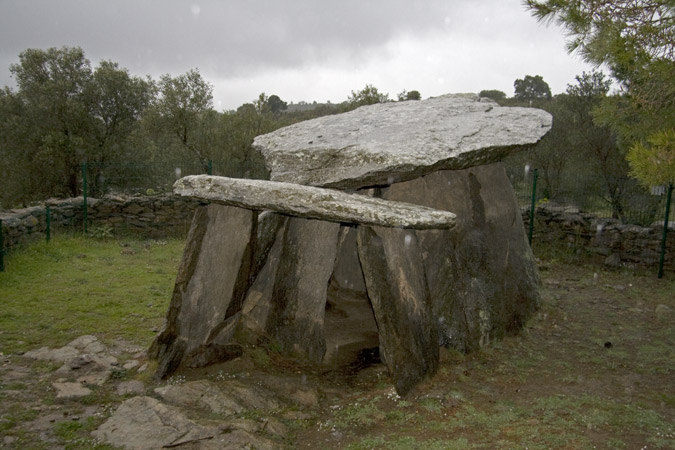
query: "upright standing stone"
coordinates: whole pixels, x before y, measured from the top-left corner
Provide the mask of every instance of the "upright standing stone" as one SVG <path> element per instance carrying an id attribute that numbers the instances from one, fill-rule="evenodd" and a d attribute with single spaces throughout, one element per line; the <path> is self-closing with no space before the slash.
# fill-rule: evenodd
<path id="1" fill-rule="evenodd" d="M 378 227 L 360 226 L 358 230 L 358 249 L 367 289 L 378 326 L 380 354 L 394 380 L 397 392 L 404 396 L 415 385 L 427 376 L 433 375 L 437 369 L 439 352 L 436 325 L 433 319 L 431 303 L 420 250 L 417 243 L 417 239 L 413 231 Z"/>
<path id="2" fill-rule="evenodd" d="M 501 163 L 455 171 L 441 171 L 407 182 L 395 184 L 383 191 L 383 198 L 420 204 L 440 209 L 451 210 L 457 214 L 457 226 L 452 230 L 429 230 L 415 232 L 419 238 L 435 316 L 438 322 L 440 343 L 465 351 L 471 351 L 520 329 L 539 304 L 539 279 L 533 255 L 527 241 L 519 208 L 510 183 Z"/>
<path id="3" fill-rule="evenodd" d="M 272 303 L 273 293 L 276 277 L 284 242 L 284 237 L 288 220 L 288 217 L 272 214 L 281 220 L 276 222 L 278 227 L 275 231 L 271 247 L 266 253 L 265 262 L 246 295 L 242 310 L 241 326 L 242 338 L 249 343 L 255 344 L 262 339 L 270 339 L 267 333 L 270 316 L 273 312 Z M 272 229 L 263 232 L 260 225 L 258 236 L 271 233 Z M 273 220 L 272 216 L 267 220 Z M 255 258 L 258 259 L 258 253 Z"/>
<path id="4" fill-rule="evenodd" d="M 326 348 L 323 324 L 326 304 L 327 290 L 337 255 L 338 236 L 340 225 L 335 223 L 297 218 L 290 218 L 285 233 L 271 301 L 272 310 L 268 324 L 268 333 L 278 339 L 285 349 L 301 354 L 318 363 L 322 361 Z"/>
<path id="5" fill-rule="evenodd" d="M 156 376 L 162 377 L 172 372 L 181 365 L 190 366 L 201 366 L 236 355 L 236 348 L 228 344 L 234 331 L 244 297 L 249 286 L 252 261 L 252 248 L 255 241 L 257 212 L 239 208 L 217 205 L 210 205 L 196 209 L 177 277 L 165 327 L 152 344 L 149 356 L 158 360 L 159 364 Z"/>
<path id="6" fill-rule="evenodd" d="M 338 254 L 331 282 L 331 284 L 338 288 L 363 293 L 367 293 L 357 249 L 357 228 L 353 226 L 342 226 L 340 232 L 338 250 Z"/>

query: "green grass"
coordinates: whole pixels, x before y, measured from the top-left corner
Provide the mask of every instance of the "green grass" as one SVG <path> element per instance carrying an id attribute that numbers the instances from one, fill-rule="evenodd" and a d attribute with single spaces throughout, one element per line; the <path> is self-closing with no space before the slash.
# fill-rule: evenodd
<path id="1" fill-rule="evenodd" d="M 154 334 L 152 329 L 160 326 L 170 298 L 183 240 L 153 241 L 101 239 L 87 239 L 77 236 L 60 236 L 47 243 L 37 243 L 11 253 L 6 261 L 6 270 L 0 274 L 0 296 L 2 303 L 0 314 L 0 352 L 8 354 L 44 346 L 62 346 L 79 335 L 94 334 L 103 339 L 122 338 L 131 342 L 145 345 Z"/>
<path id="2" fill-rule="evenodd" d="M 475 448 L 475 446 L 470 444 L 466 439 L 462 438 L 450 440 L 439 439 L 419 440 L 413 437 L 399 437 L 391 439 L 386 439 L 383 437 L 371 437 L 363 439 L 358 442 L 350 444 L 347 448 L 349 450 L 384 449 L 393 450 L 459 450 Z"/>

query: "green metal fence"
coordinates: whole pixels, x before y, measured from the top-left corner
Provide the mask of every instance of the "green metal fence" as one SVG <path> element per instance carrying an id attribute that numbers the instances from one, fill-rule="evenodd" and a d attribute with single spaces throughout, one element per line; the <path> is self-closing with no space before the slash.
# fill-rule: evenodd
<path id="1" fill-rule="evenodd" d="M 675 209 L 672 205 L 672 187 L 662 186 L 645 189 L 633 180 L 626 178 L 615 184 L 621 188 L 610 193 L 607 186 L 612 184 L 584 173 L 567 172 L 559 176 L 554 190 L 550 181 L 542 180 L 542 171 L 525 163 L 505 161 L 506 172 L 513 186 L 521 208 L 530 212 L 528 235 L 531 245 L 535 226 L 534 213 L 537 206 L 545 205 L 563 208 L 571 212 L 589 213 L 598 218 L 616 219 L 623 223 L 644 226 L 663 226 L 662 248 L 659 275 L 662 275 L 663 260 L 669 224 L 672 229 L 672 213 Z M 87 198 L 108 195 L 168 195 L 172 193 L 172 185 L 178 179 L 186 175 L 203 174 L 255 179 L 268 179 L 268 174 L 259 163 L 234 161 L 208 161 L 201 163 L 194 161 L 172 162 L 147 161 L 143 163 L 82 163 L 82 183 L 84 231 L 87 232 Z M 2 224 L 0 220 L 0 271 L 4 269 Z M 48 211 L 46 237 L 51 238 Z"/>
<path id="2" fill-rule="evenodd" d="M 524 164 L 519 166 L 515 165 L 506 165 L 506 172 L 513 186 L 521 208 L 530 208 L 533 199 L 535 199 L 535 206 L 544 204 L 564 208 L 576 212 L 588 213 L 598 218 L 615 219 L 622 223 L 648 227 L 662 223 L 666 210 L 668 186 L 656 186 L 646 189 L 635 180 L 626 176 L 620 180 L 608 183 L 598 177 L 590 177 L 585 174 L 571 171 L 565 173 L 553 193 L 547 186 L 541 169 Z M 608 184 L 616 188 L 611 193 Z"/>
<path id="3" fill-rule="evenodd" d="M 269 175 L 259 163 L 248 161 L 221 161 L 209 160 L 202 163 L 193 160 L 176 162 L 150 161 L 139 163 L 103 163 L 91 162 L 83 164 L 82 181 L 87 183 L 88 195 L 96 197 L 108 194 L 149 194 L 154 195 L 171 193 L 173 184 L 177 179 L 187 175 L 206 174 L 238 178 L 265 179 Z"/>

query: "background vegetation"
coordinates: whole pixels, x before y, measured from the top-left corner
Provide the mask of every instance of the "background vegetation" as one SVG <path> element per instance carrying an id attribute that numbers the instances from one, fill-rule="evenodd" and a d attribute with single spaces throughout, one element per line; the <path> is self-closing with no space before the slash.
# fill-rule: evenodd
<path id="1" fill-rule="evenodd" d="M 219 112 L 213 109 L 212 94 L 213 88 L 196 69 L 175 77 L 164 75 L 157 80 L 135 76 L 113 61 L 103 61 L 94 68 L 80 47 L 29 49 L 19 54 L 19 62 L 9 68 L 18 85 L 15 91 L 6 86 L 0 90 L 0 189 L 0 209 L 24 205 L 50 197 L 76 196 L 81 193 L 82 163 L 86 162 L 90 171 L 88 182 L 91 194 L 98 195 L 105 191 L 106 179 L 152 177 L 159 170 L 184 166 L 195 172 L 206 173 L 214 162 L 223 175 L 264 178 L 266 174 L 263 161 L 251 146 L 254 137 L 293 123 L 319 116 L 346 111 L 360 106 L 390 100 L 369 84 L 340 104 L 299 104 L 290 106 L 277 96 L 261 93 L 258 98 L 231 111 Z M 421 98 L 418 91 L 399 93 L 400 100 Z"/>
<path id="2" fill-rule="evenodd" d="M 354 92 L 341 104 L 288 104 L 276 95 L 260 94 L 258 98 L 231 111 L 215 111 L 212 100 L 213 87 L 195 69 L 179 76 L 164 75 L 157 80 L 135 76 L 112 61 L 102 61 L 94 68 L 80 48 L 25 49 L 10 70 L 18 85 L 15 90 L 5 87 L 0 93 L 0 209 L 21 206 L 50 197 L 77 196 L 81 191 L 82 163 L 87 161 L 89 190 L 92 195 L 103 195 L 114 185 L 124 190 L 125 180 L 180 177 L 175 168 L 192 173 L 210 173 L 236 177 L 267 178 L 262 158 L 252 148 L 253 137 L 292 123 L 375 103 L 422 99 L 419 90 L 403 91 L 393 99 L 370 84 Z M 580 203 L 590 192 L 613 217 L 626 222 L 650 223 L 651 218 L 631 212 L 636 204 L 653 203 L 648 194 L 653 185 L 667 185 L 675 181 L 675 115 L 674 6 L 671 0 L 611 0 L 592 1 L 528 0 L 523 3 L 538 20 L 558 22 L 569 36 L 568 47 L 590 62 L 608 71 L 610 76 L 596 70 L 578 75 L 564 93 L 553 96 L 547 83 L 540 75 L 527 75 L 515 81 L 513 98 L 498 90 L 484 90 L 479 94 L 505 105 L 543 108 L 554 116 L 554 128 L 532 151 L 506 162 L 513 169 L 538 168 L 544 196 L 551 201 Z M 612 80 L 618 88 L 611 92 Z"/>

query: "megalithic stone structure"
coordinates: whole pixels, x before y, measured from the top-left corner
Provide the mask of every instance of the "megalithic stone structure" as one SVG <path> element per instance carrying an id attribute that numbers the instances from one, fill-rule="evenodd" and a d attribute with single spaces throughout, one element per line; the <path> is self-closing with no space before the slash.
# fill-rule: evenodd
<path id="1" fill-rule="evenodd" d="M 373 105 L 342 114 L 299 123 L 256 138 L 254 144 L 265 157 L 273 181 L 243 180 L 203 176 L 187 177 L 176 182 L 175 193 L 213 202 L 195 214 L 165 325 L 148 353 L 159 362 L 156 376 L 162 377 L 181 367 L 196 367 L 234 357 L 241 352 L 240 342 L 277 341 L 283 350 L 318 363 L 325 358 L 327 337 L 324 323 L 329 283 L 340 289 L 355 289 L 369 300 L 379 336 L 380 352 L 399 394 L 405 395 L 420 381 L 436 372 L 440 344 L 469 352 L 520 329 L 539 303 L 539 277 L 524 233 L 515 196 L 499 161 L 507 154 L 535 143 L 551 128 L 550 114 L 531 108 L 506 108 L 472 95 L 449 95 L 431 99 Z"/>

